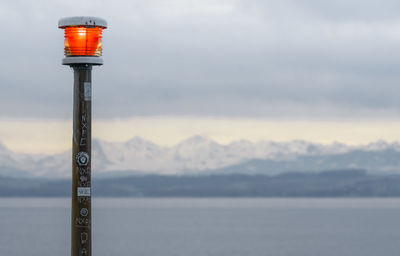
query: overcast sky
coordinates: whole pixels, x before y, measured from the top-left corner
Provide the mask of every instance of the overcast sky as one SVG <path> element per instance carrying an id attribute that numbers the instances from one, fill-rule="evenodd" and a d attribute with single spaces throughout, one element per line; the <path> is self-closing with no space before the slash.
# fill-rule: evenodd
<path id="1" fill-rule="evenodd" d="M 72 73 L 60 64 L 63 53 L 63 32 L 57 29 L 57 22 L 60 17 L 75 15 L 90 15 L 104 17 L 109 23 L 109 29 L 104 32 L 104 54 L 105 66 L 93 69 L 94 84 L 95 116 L 99 118 L 126 117 L 141 115 L 166 115 L 225 116 L 275 118 L 398 118 L 400 83 L 400 1 L 367 1 L 363 0 L 307 1 L 195 0 L 98 1 L 57 1 L 51 0 L 35 1 L 1 0 L 0 5 L 0 28 L 3 33 L 1 37 L 0 60 L 1 73 L 0 116 L 5 117 L 24 117 L 71 118 Z"/>
<path id="2" fill-rule="evenodd" d="M 0 29 L 2 33 L 0 44 L 0 119 L 55 120 L 70 120 L 72 113 L 72 70 L 60 64 L 63 56 L 63 32 L 56 27 L 60 17 L 85 15 L 104 17 L 110 25 L 104 33 L 104 66 L 93 68 L 93 118 L 104 120 L 123 118 L 173 116 L 208 118 L 246 118 L 276 120 L 398 120 L 400 116 L 400 1 L 339 0 L 331 1 L 309 0 L 298 1 L 206 0 L 115 0 L 111 1 L 91 0 L 70 0 L 66 1 L 44 0 L 0 0 Z"/>

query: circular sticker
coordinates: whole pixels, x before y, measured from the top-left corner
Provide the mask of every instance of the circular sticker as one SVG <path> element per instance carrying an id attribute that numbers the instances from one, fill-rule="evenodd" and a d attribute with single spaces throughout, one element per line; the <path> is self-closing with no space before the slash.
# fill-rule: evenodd
<path id="1" fill-rule="evenodd" d="M 84 152 L 79 152 L 76 156 L 76 160 L 78 165 L 81 166 L 87 166 L 89 162 L 89 157 L 88 153 Z"/>
<path id="2" fill-rule="evenodd" d="M 80 211 L 81 216 L 86 217 L 88 215 L 88 211 L 87 208 L 82 208 Z"/>

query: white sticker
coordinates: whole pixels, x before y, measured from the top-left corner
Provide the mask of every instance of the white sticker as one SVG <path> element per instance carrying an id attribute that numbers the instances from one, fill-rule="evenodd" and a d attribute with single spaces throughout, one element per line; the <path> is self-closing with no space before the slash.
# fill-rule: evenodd
<path id="1" fill-rule="evenodd" d="M 89 157 L 88 153 L 84 152 L 80 151 L 82 152 L 77 153 L 76 158 L 76 159 L 78 166 L 87 166 L 89 162 Z"/>
<path id="2" fill-rule="evenodd" d="M 92 96 L 91 83 L 89 82 L 84 82 L 84 100 L 86 101 L 90 101 Z"/>
<path id="3" fill-rule="evenodd" d="M 90 187 L 79 187 L 78 186 L 77 191 L 78 196 L 90 196 L 91 194 L 91 192 Z"/>

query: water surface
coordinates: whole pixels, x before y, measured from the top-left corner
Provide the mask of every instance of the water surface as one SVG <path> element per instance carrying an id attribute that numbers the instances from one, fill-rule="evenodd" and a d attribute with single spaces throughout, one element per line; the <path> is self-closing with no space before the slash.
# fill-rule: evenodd
<path id="1" fill-rule="evenodd" d="M 265 255 L 278 256 L 331 256 L 374 256 L 379 255 L 398 256 L 400 251 L 400 199 L 201 199 L 180 199 L 97 198 L 93 200 L 93 256 L 121 255 L 162 256 L 261 256 Z M 63 198 L 2 198 L 0 202 L 0 255 L 24 255 L 37 256 L 70 255 L 69 223 L 70 219 L 70 200 Z"/>

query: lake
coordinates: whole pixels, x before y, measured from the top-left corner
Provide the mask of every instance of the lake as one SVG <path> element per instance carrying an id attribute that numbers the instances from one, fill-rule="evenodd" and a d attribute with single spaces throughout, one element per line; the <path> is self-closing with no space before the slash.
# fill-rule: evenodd
<path id="1" fill-rule="evenodd" d="M 400 199 L 305 199 L 243 198 L 239 199 L 215 198 L 208 199 L 190 198 L 168 198 L 164 199 L 150 198 L 93 198 L 93 256 L 127 255 L 150 256 L 291 256 L 374 256 L 379 255 L 398 256 L 400 252 Z M 70 255 L 70 200 L 66 198 L 0 198 L 0 255 L 37 256 Z"/>

